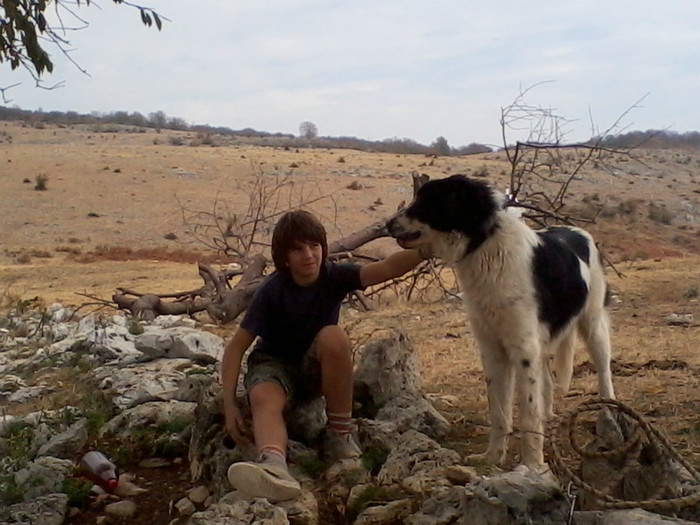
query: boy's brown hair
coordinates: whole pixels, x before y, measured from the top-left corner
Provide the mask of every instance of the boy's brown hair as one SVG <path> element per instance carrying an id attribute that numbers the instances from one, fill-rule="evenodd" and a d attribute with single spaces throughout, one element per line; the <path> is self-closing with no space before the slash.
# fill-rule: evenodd
<path id="1" fill-rule="evenodd" d="M 310 212 L 303 210 L 294 210 L 285 213 L 278 221 L 273 231 L 271 247 L 273 261 L 277 271 L 287 271 L 287 253 L 297 242 L 317 242 L 322 245 L 323 261 L 327 259 L 328 251 L 326 230 L 319 220 Z"/>

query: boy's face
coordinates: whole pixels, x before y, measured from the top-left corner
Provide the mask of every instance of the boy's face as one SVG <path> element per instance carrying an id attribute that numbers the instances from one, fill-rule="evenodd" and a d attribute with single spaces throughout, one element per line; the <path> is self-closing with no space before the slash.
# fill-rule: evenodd
<path id="1" fill-rule="evenodd" d="M 301 241 L 293 244 L 287 253 L 287 259 L 288 267 L 293 278 L 296 283 L 301 286 L 307 286 L 313 284 L 319 277 L 323 254 L 323 249 L 320 243 L 313 241 Z"/>

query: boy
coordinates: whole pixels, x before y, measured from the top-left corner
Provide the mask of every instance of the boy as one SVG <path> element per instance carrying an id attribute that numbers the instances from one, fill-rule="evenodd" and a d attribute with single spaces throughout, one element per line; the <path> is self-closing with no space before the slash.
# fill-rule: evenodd
<path id="1" fill-rule="evenodd" d="M 352 419 L 353 369 L 350 339 L 338 323 L 341 302 L 348 293 L 401 276 L 419 264 L 425 258 L 416 250 L 402 250 L 383 260 L 365 265 L 332 263 L 327 261 L 327 241 L 324 226 L 310 213 L 301 209 L 284 214 L 275 226 L 272 238 L 272 256 L 276 271 L 268 277 L 256 292 L 238 329 L 226 347 L 222 363 L 222 389 L 226 430 L 239 446 L 255 445 L 259 457 L 256 462 L 239 462 L 232 464 L 228 471 L 228 478 L 233 487 L 253 497 L 266 497 L 272 502 L 292 499 L 301 493 L 300 485 L 288 471 L 286 462 L 287 434 L 283 413 L 288 403 L 321 395 L 325 397 L 328 423 L 325 453 L 333 460 L 359 458 L 361 452 L 353 436 L 354 424 Z M 258 336 L 258 341 L 248 358 L 244 383 L 252 411 L 252 437 L 236 403 L 235 394 L 243 355 Z"/>

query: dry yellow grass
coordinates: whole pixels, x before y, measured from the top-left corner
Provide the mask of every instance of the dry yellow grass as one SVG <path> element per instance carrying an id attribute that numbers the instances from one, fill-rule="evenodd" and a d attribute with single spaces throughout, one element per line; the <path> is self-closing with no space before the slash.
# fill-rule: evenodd
<path id="1" fill-rule="evenodd" d="M 246 205 L 246 192 L 256 171 L 272 179 L 289 174 L 295 181 L 295 197 L 326 197 L 309 206 L 327 223 L 331 240 L 387 217 L 411 195 L 410 171 L 415 170 L 437 178 L 454 173 L 473 173 L 488 165 L 490 177 L 500 189 L 506 186 L 507 167 L 501 154 L 431 159 L 421 156 L 309 149 L 301 151 L 244 146 L 196 147 L 169 145 L 169 133 L 117 134 L 92 133 L 89 129 L 49 128 L 40 130 L 7 123 L 0 124 L 14 139 L 0 150 L 0 293 L 77 304 L 89 301 L 76 291 L 108 299 L 118 286 L 156 293 L 192 289 L 201 285 L 193 260 L 213 255 L 191 239 L 182 220 L 182 207 L 209 211 L 217 198 L 236 210 Z M 697 423 L 700 335 L 697 322 L 690 328 L 668 326 L 662 318 L 671 313 L 690 313 L 700 320 L 697 291 L 700 286 L 700 237 L 693 223 L 660 224 L 646 219 L 644 211 L 649 201 L 663 201 L 678 215 L 681 200 L 698 209 L 698 182 L 691 167 L 666 161 L 654 164 L 656 153 L 645 155 L 654 168 L 638 168 L 612 176 L 590 170 L 571 187 L 576 206 L 588 195 L 611 206 L 637 199 L 637 213 L 601 220 L 591 228 L 623 276 L 609 270 L 610 280 L 620 301 L 613 309 L 613 342 L 616 365 L 615 384 L 620 398 L 670 434 L 673 443 L 700 467 L 700 427 Z M 436 397 L 436 404 L 453 423 L 452 444 L 460 450 L 474 452 L 482 449 L 486 428 L 486 400 L 479 359 L 459 302 L 407 303 L 402 299 L 388 300 L 376 311 L 364 314 L 345 313 L 343 320 L 357 344 L 399 327 L 409 335 L 422 360 L 424 387 Z M 578 366 L 570 395 L 557 401 L 561 412 L 595 391 L 595 376 L 586 366 Z M 104 247 L 128 247 L 143 251 L 141 260 L 108 260 Z M 374 243 L 366 249 L 380 255 L 395 249 L 393 242 L 385 239 Z M 36 175 L 48 175 L 47 191 L 33 191 Z M 653 361 L 678 361 L 676 368 L 660 369 Z M 216 329 L 225 338 L 234 326 Z M 581 351 L 576 365 L 583 365 L 587 357 Z M 177 240 L 163 238 L 173 232 Z"/>

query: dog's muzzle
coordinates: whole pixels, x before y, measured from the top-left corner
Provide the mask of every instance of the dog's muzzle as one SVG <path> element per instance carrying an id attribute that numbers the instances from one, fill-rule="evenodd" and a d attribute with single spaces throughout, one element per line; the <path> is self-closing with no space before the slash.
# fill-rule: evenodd
<path id="1" fill-rule="evenodd" d="M 403 247 L 409 242 L 419 238 L 421 235 L 421 231 L 406 231 L 405 227 L 400 223 L 399 216 L 390 219 L 387 223 L 387 230 L 392 237 L 396 239 L 399 244 Z"/>

